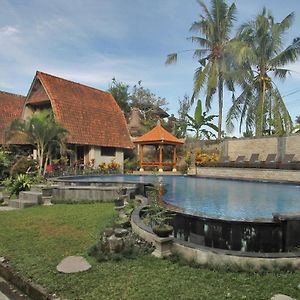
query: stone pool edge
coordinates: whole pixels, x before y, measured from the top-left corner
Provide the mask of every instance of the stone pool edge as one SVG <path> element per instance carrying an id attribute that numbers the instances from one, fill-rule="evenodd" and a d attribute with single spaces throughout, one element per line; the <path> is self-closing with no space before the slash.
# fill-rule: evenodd
<path id="1" fill-rule="evenodd" d="M 187 242 L 181 241 L 175 238 L 171 250 L 172 254 L 179 254 L 188 261 L 192 261 L 204 266 L 219 267 L 226 267 L 230 266 L 234 267 L 238 266 L 241 270 L 249 271 L 249 266 L 253 270 L 267 269 L 270 271 L 283 267 L 300 268 L 300 253 L 293 252 L 277 253 L 264 253 L 246 252 L 226 250 L 219 249 L 202 246 Z M 131 225 L 134 232 L 149 243 L 154 243 L 156 237 L 151 228 L 145 225 L 140 218 L 140 212 L 144 205 L 142 205 L 133 211 L 131 218 Z"/>

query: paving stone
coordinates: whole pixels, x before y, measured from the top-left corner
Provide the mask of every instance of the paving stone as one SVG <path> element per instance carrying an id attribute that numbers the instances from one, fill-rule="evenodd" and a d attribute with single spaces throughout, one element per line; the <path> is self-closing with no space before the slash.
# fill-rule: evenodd
<path id="1" fill-rule="evenodd" d="M 65 273 L 75 273 L 85 271 L 90 269 L 92 267 L 91 266 L 86 260 L 86 259 L 80 256 L 71 256 L 64 258 L 59 264 L 56 269 L 60 272 Z"/>
<path id="2" fill-rule="evenodd" d="M 278 295 L 274 295 L 271 299 L 272 300 L 297 300 L 286 295 L 280 294 L 276 294 Z"/>

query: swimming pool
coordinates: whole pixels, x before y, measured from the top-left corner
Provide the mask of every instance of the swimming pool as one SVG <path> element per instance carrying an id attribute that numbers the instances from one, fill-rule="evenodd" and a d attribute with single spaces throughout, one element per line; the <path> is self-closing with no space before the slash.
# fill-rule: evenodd
<path id="1" fill-rule="evenodd" d="M 199 215 L 205 217 L 232 220 L 247 221 L 272 219 L 272 213 L 287 214 L 300 213 L 300 185 L 265 182 L 204 178 L 185 176 L 150 176 L 128 175 L 117 175 L 115 176 L 91 176 L 73 177 L 73 181 L 84 182 L 118 182 L 163 183 L 166 188 L 166 193 L 162 196 L 166 202 L 182 209 L 187 213 Z"/>

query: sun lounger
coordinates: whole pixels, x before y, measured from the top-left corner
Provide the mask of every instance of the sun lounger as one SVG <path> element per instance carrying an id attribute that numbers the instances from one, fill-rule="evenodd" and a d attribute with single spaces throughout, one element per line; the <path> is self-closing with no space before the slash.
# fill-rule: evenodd
<path id="1" fill-rule="evenodd" d="M 235 162 L 235 167 L 242 167 L 240 168 L 247 167 L 259 167 L 260 165 L 260 161 L 258 160 L 259 154 L 256 153 L 251 155 L 249 160 L 245 160 L 239 159 L 239 160 Z"/>
<path id="2" fill-rule="evenodd" d="M 261 167 L 264 168 L 269 168 L 273 169 L 277 167 L 277 165 L 276 158 L 277 154 L 268 154 L 266 160 L 262 162 Z"/>
<path id="3" fill-rule="evenodd" d="M 284 158 L 282 160 L 278 165 L 279 168 L 282 169 L 292 169 L 293 165 L 293 159 L 295 155 L 296 154 L 285 154 Z"/>
<path id="4" fill-rule="evenodd" d="M 243 166 L 240 164 L 244 164 L 245 160 L 245 155 L 241 155 L 237 156 L 237 157 L 235 161 L 231 161 L 229 164 L 229 167 L 236 167 Z"/>

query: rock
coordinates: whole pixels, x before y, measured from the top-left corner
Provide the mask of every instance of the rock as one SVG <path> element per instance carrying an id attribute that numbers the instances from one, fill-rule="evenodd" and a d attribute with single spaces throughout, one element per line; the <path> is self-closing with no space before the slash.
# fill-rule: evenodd
<path id="1" fill-rule="evenodd" d="M 63 259 L 56 268 L 57 268 L 58 271 L 62 273 L 75 273 L 85 271 L 90 269 L 92 267 L 91 266 L 86 260 L 86 259 L 80 256 L 70 256 Z"/>
<path id="2" fill-rule="evenodd" d="M 112 228 L 106 228 L 103 233 L 104 236 L 108 237 L 114 234 L 114 229 Z"/>
<path id="3" fill-rule="evenodd" d="M 117 253 L 122 251 L 124 247 L 124 242 L 122 238 L 117 237 L 113 235 L 107 239 L 109 246 L 110 252 L 113 253 Z"/>
<path id="4" fill-rule="evenodd" d="M 285 295 L 281 294 L 276 294 L 278 295 L 274 295 L 271 299 L 272 300 L 295 300 L 295 299 Z"/>
<path id="5" fill-rule="evenodd" d="M 120 238 L 125 236 L 130 232 L 126 229 L 122 228 L 116 228 L 114 231 L 115 236 Z"/>
<path id="6" fill-rule="evenodd" d="M 4 263 L 5 262 L 5 258 L 4 257 L 0 257 L 0 263 Z"/>

